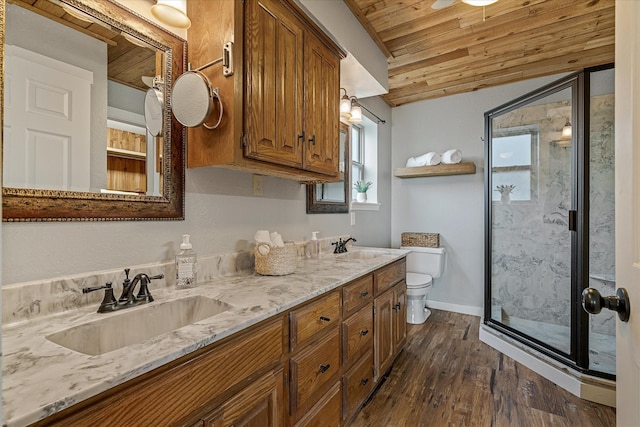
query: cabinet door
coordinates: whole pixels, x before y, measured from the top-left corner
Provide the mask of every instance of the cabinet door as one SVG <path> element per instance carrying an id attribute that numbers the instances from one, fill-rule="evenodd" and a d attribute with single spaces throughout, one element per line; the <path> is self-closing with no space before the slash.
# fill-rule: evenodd
<path id="1" fill-rule="evenodd" d="M 304 94 L 303 79 L 303 37 L 304 33 L 302 25 L 291 12 L 275 0 L 252 0 L 247 2 L 245 34 L 246 88 L 245 109 L 245 156 L 260 160 L 298 168 L 302 168 L 303 98 Z"/>
<path id="2" fill-rule="evenodd" d="M 394 289 L 395 305 L 396 309 L 394 315 L 394 348 L 395 346 L 394 354 L 398 354 L 404 346 L 406 342 L 407 336 L 406 317 L 407 319 L 406 310 L 406 281 L 403 281 L 396 285 Z"/>
<path id="3" fill-rule="evenodd" d="M 281 368 L 265 375 L 250 385 L 226 402 L 219 408 L 207 416 L 203 420 L 205 427 L 225 427 L 229 426 L 246 427 L 275 427 L 282 426 L 284 422 L 283 413 L 283 372 Z"/>
<path id="4" fill-rule="evenodd" d="M 338 172 L 339 152 L 339 60 L 318 40 L 311 35 L 307 35 L 305 42 L 305 79 L 306 84 L 305 99 L 305 111 L 304 124 L 306 135 L 304 151 L 304 169 L 337 177 Z"/>
<path id="5" fill-rule="evenodd" d="M 393 330 L 395 313 L 394 312 L 394 293 L 392 289 L 377 297 L 374 301 L 375 312 L 374 317 L 374 350 L 375 381 L 378 381 L 379 377 L 386 371 L 394 357 L 394 349 Z"/>

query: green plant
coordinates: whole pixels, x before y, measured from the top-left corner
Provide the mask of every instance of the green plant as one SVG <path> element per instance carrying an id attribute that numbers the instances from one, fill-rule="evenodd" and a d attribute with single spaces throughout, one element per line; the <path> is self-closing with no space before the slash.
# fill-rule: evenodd
<path id="1" fill-rule="evenodd" d="M 366 182 L 358 180 L 354 183 L 353 187 L 357 190 L 357 192 L 363 193 L 367 191 L 373 184 L 373 182 L 371 181 Z"/>
<path id="2" fill-rule="evenodd" d="M 497 191 L 501 193 L 501 195 L 507 195 L 511 193 L 512 193 L 515 188 L 515 185 L 498 185 L 495 191 Z"/>

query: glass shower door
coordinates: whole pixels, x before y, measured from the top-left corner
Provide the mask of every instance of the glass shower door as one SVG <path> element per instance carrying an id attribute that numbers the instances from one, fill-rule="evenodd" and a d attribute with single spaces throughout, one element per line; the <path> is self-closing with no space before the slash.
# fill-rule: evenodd
<path id="1" fill-rule="evenodd" d="M 488 226 L 490 230 L 487 252 L 491 256 L 486 279 L 490 281 L 490 319 L 501 327 L 566 357 L 572 357 L 572 253 L 576 243 L 574 233 L 569 229 L 575 226 L 575 165 L 573 151 L 576 145 L 570 131 L 574 116 L 575 79 L 571 79 L 508 106 L 487 113 L 488 133 L 487 156 L 487 191 L 491 190 L 487 208 Z"/>

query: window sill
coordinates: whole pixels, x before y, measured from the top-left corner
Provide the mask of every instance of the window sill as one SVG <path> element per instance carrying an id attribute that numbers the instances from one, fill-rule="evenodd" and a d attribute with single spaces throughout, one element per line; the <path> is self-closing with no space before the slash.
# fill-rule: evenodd
<path id="1" fill-rule="evenodd" d="M 354 201 L 351 201 L 350 210 L 355 211 L 379 211 L 381 204 L 377 203 L 362 203 Z"/>

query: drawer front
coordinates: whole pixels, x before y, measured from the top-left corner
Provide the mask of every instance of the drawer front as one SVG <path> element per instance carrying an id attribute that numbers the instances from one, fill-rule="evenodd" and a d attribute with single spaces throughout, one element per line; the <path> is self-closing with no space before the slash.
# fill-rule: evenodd
<path id="1" fill-rule="evenodd" d="M 405 278 L 406 274 L 406 262 L 404 258 L 401 260 L 397 261 L 374 272 L 374 279 L 375 295 L 378 295 L 390 288 L 396 283 Z"/>
<path id="2" fill-rule="evenodd" d="M 318 342 L 306 348 L 290 359 L 290 374 L 291 388 L 290 393 L 291 413 L 295 414 L 298 408 L 311 402 L 311 399 L 324 392 L 337 380 L 340 369 L 340 337 L 339 328 L 336 327 Z"/>
<path id="3" fill-rule="evenodd" d="M 290 325 L 291 331 L 290 338 L 291 346 L 291 351 L 294 351 L 297 347 L 313 337 L 315 334 L 328 329 L 335 325 L 339 324 L 341 311 L 340 300 L 340 290 L 335 290 L 319 299 L 291 312 L 290 315 Z"/>
<path id="4" fill-rule="evenodd" d="M 373 388 L 373 353 L 369 350 L 343 377 L 343 410 L 345 419 L 351 416 L 357 410 L 367 397 Z"/>
<path id="5" fill-rule="evenodd" d="M 343 322 L 343 363 L 346 367 L 359 356 L 363 352 L 365 348 L 370 349 L 373 344 L 373 308 L 371 305 L 362 308 L 359 312 Z"/>
<path id="6" fill-rule="evenodd" d="M 360 308 L 366 304 L 371 302 L 373 297 L 373 275 L 370 274 L 356 280 L 343 288 L 343 311 L 345 319 Z"/>
<path id="7" fill-rule="evenodd" d="M 300 421 L 295 424 L 295 427 L 338 427 L 341 425 L 342 403 L 341 382 L 337 382 L 319 401 Z"/>

